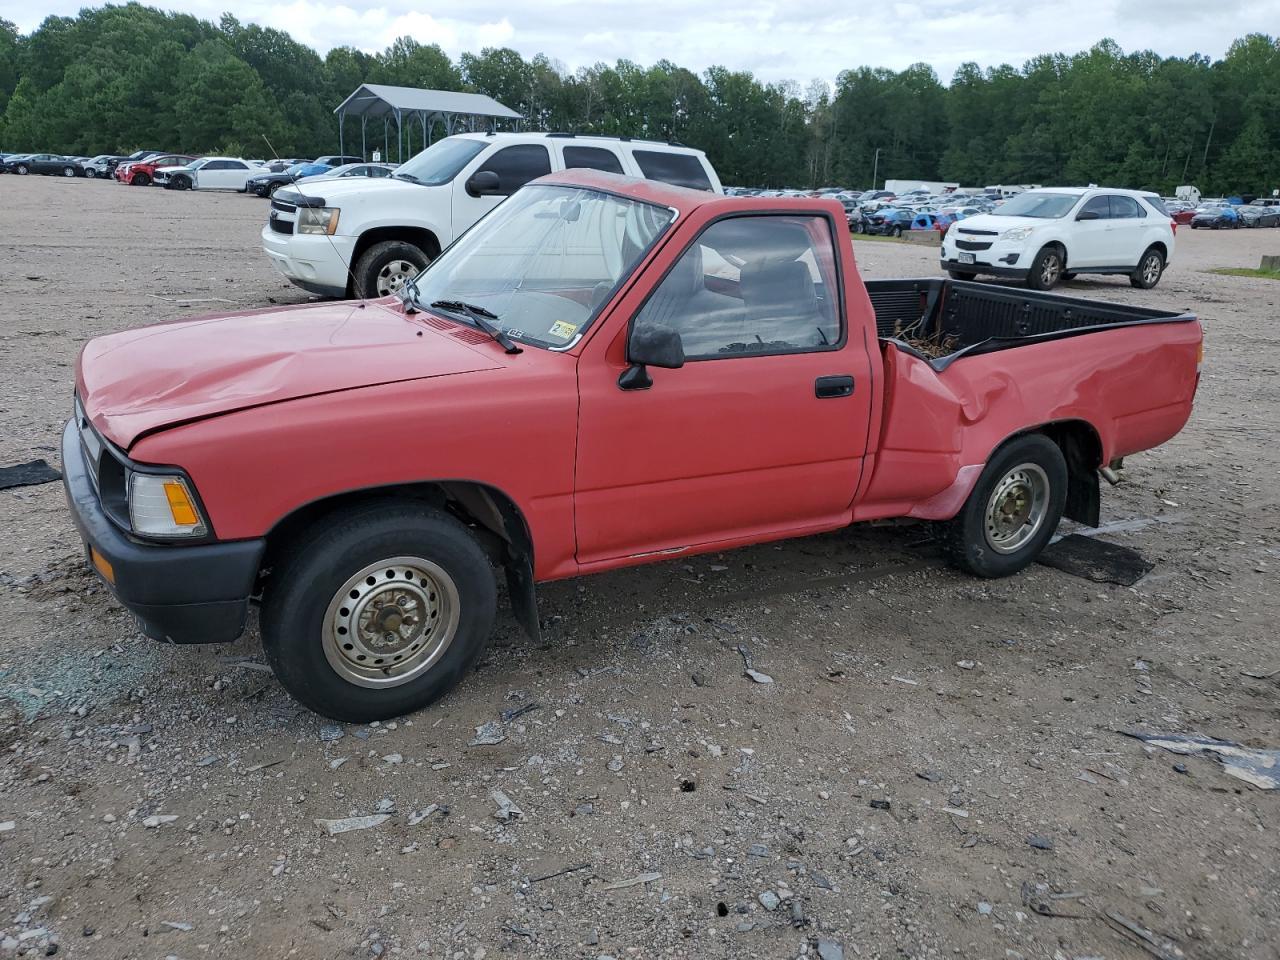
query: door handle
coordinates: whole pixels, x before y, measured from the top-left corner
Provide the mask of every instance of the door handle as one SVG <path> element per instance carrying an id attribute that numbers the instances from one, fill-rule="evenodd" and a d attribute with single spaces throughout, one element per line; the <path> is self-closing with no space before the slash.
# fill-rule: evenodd
<path id="1" fill-rule="evenodd" d="M 851 396 L 854 390 L 855 381 L 853 375 L 831 375 L 817 378 L 815 382 L 815 397 L 820 399 L 829 398 L 838 398 Z"/>

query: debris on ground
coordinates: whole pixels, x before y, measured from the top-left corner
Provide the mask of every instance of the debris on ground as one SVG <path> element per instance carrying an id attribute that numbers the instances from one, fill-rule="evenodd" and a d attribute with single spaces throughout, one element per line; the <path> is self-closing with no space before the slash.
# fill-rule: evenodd
<path id="1" fill-rule="evenodd" d="M 317 818 L 314 822 L 331 836 L 335 836 L 343 833 L 367 829 L 376 827 L 391 819 L 391 814 L 381 813 L 372 815 L 330 819 L 321 819 Z"/>
<path id="2" fill-rule="evenodd" d="M 774 682 L 773 678 L 769 675 L 751 668 L 744 670 L 746 676 L 759 684 L 770 684 Z"/>
<path id="3" fill-rule="evenodd" d="M 1122 734 L 1177 754 L 1211 756 L 1220 761 L 1225 773 L 1263 790 L 1280 789 L 1280 750 L 1255 749 L 1244 747 L 1234 742 L 1199 736 L 1174 734 L 1148 734 L 1137 731 L 1118 731 Z"/>
<path id="4" fill-rule="evenodd" d="M 505 823 L 517 818 L 522 818 L 524 814 L 523 810 L 502 791 L 496 788 L 491 791 L 491 797 L 498 807 L 492 816 Z"/>
<path id="5" fill-rule="evenodd" d="M 1047 546 L 1037 559 L 1039 563 L 1083 579 L 1101 583 L 1112 583 L 1123 586 L 1133 586 L 1155 567 L 1133 549 L 1080 534 L 1072 534 Z"/>
<path id="6" fill-rule="evenodd" d="M 646 872 L 630 878 L 605 884 L 600 889 L 607 891 L 627 888 L 650 883 L 662 878 L 661 872 Z"/>
<path id="7" fill-rule="evenodd" d="M 500 722 L 496 720 L 490 720 L 475 728 L 476 736 L 469 742 L 469 746 L 484 746 L 500 744 L 507 739 Z"/>
<path id="8" fill-rule="evenodd" d="M 1109 910 L 1103 914 L 1104 921 L 1113 929 L 1133 942 L 1159 960 L 1182 960 L 1186 955 L 1172 940 L 1143 927 L 1120 914 Z"/>
<path id="9" fill-rule="evenodd" d="M 146 817 L 142 820 L 142 824 L 145 828 L 152 829 L 156 829 L 162 825 L 174 822 L 178 819 L 176 815 L 151 815 Z"/>
<path id="10" fill-rule="evenodd" d="M 0 468 L 0 489 L 7 489 L 17 487 L 38 485 L 55 481 L 61 479 L 61 473 L 51 467 L 43 458 L 24 463 Z"/>

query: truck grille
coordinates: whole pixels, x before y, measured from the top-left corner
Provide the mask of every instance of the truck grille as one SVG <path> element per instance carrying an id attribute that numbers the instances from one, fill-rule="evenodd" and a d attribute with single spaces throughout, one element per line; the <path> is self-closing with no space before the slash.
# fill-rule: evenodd
<path id="1" fill-rule="evenodd" d="M 280 234 L 291 235 L 294 231 L 294 226 L 293 221 L 279 219 L 275 215 L 269 218 L 268 224 L 271 230 Z"/>
<path id="2" fill-rule="evenodd" d="M 293 214 L 297 211 L 295 205 L 283 202 L 274 198 L 270 201 L 272 210 L 283 213 Z"/>
<path id="3" fill-rule="evenodd" d="M 993 237 L 998 235 L 997 231 L 977 229 L 973 228 L 959 227 L 957 232 L 964 234 L 975 236 L 991 236 Z"/>

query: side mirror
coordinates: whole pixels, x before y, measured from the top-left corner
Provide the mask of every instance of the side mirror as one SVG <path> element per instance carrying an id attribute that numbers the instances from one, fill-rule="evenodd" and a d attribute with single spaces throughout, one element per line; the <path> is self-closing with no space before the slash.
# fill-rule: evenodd
<path id="1" fill-rule="evenodd" d="M 1087 221 L 1100 219 L 1100 215 L 1094 211 L 1083 211 L 1075 217 L 1077 221 Z"/>
<path id="2" fill-rule="evenodd" d="M 621 389 L 646 389 L 653 384 L 645 367 L 650 366 L 669 369 L 678 369 L 685 364 L 685 356 L 681 337 L 678 331 L 666 324 L 648 322 L 636 324 L 631 331 L 627 347 L 627 360 L 632 365 L 620 375 L 618 383 Z"/>
<path id="3" fill-rule="evenodd" d="M 500 188 L 500 182 L 497 173 L 487 170 L 481 170 L 472 175 L 466 182 L 466 189 L 469 195 L 476 197 L 499 194 Z"/>

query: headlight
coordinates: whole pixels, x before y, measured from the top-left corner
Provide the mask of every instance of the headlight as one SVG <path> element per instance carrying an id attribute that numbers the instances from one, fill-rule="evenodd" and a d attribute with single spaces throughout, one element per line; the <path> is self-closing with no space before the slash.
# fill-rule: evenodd
<path id="1" fill-rule="evenodd" d="M 301 234 L 332 235 L 336 233 L 340 212 L 340 208 L 316 207 L 299 207 L 298 212 L 296 232 Z"/>
<path id="2" fill-rule="evenodd" d="M 207 526 L 199 511 L 195 498 L 186 480 L 177 476 L 134 473 L 130 475 L 128 501 L 132 530 L 139 535 L 170 538 L 198 537 L 207 534 Z"/>
<path id="3" fill-rule="evenodd" d="M 1010 229 L 1000 233 L 999 240 L 1020 241 L 1025 239 L 1031 235 L 1035 227 L 1024 226 Z"/>

